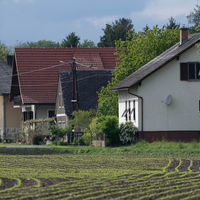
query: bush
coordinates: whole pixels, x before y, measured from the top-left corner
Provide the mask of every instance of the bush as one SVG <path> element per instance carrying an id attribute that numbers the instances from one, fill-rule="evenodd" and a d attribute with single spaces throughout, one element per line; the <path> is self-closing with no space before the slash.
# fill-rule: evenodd
<path id="1" fill-rule="evenodd" d="M 126 144 L 131 144 L 135 143 L 138 137 L 138 129 L 135 127 L 134 126 L 132 122 L 126 122 L 125 124 L 121 124 L 120 126 L 119 133 L 120 140 L 122 143 L 123 144 L 128 145 Z"/>
<path id="2" fill-rule="evenodd" d="M 72 118 L 68 123 L 72 126 L 73 126 L 75 130 L 77 130 L 81 131 L 85 129 L 86 128 L 88 128 L 92 120 L 96 115 L 96 111 L 91 109 L 92 110 L 86 111 L 81 110 L 77 111 L 74 111 L 72 114 Z"/>
<path id="3" fill-rule="evenodd" d="M 71 127 L 68 126 L 64 128 L 56 124 L 57 125 L 51 125 L 49 128 L 50 134 L 54 137 L 58 139 L 63 139 L 63 137 L 71 131 Z"/>
<path id="4" fill-rule="evenodd" d="M 13 141 L 14 140 L 10 138 L 6 138 L 2 141 L 5 143 L 12 143 Z"/>
<path id="5" fill-rule="evenodd" d="M 87 128 L 84 132 L 83 136 L 81 138 L 81 143 L 82 141 L 83 145 L 87 145 L 87 146 L 91 145 L 92 141 L 92 139 L 93 139 L 91 134 L 90 134 L 88 129 Z"/>
<path id="6" fill-rule="evenodd" d="M 82 139 L 82 137 L 76 138 L 78 137 L 74 137 L 73 142 L 72 144 L 75 145 L 84 145 L 84 143 Z"/>
<path id="7" fill-rule="evenodd" d="M 33 144 L 35 145 L 39 145 L 43 144 L 44 138 L 46 136 L 39 134 L 38 135 L 34 135 L 32 141 Z"/>
<path id="8" fill-rule="evenodd" d="M 69 143 L 62 141 L 53 141 L 54 146 L 55 145 L 61 146 L 65 146 Z"/>
<path id="9" fill-rule="evenodd" d="M 106 146 L 114 146 L 119 145 L 120 142 L 119 137 L 118 120 L 119 119 L 115 116 L 104 116 L 106 117 L 102 117 L 98 118 L 97 122 L 97 126 L 100 132 L 103 132 L 105 135 L 105 140 Z"/>
<path id="10" fill-rule="evenodd" d="M 94 138 L 98 131 L 97 132 L 97 127 L 96 120 L 97 122 L 96 118 L 94 118 L 91 120 L 91 124 L 90 122 L 89 127 L 84 130 L 84 133 L 82 137 L 81 136 L 81 140 L 83 144 L 84 145 L 89 145 L 87 146 L 91 145 Z"/>

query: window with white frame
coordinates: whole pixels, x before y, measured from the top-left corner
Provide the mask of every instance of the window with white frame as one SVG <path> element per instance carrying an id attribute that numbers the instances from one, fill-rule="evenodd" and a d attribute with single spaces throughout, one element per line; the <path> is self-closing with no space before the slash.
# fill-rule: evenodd
<path id="1" fill-rule="evenodd" d="M 129 101 L 125 101 L 125 109 L 122 115 L 122 117 L 125 117 L 125 121 L 127 121 L 125 122 L 133 120 L 134 122 L 136 119 L 136 112 L 135 107 L 136 101 L 134 100 L 127 100 Z"/>
<path id="2" fill-rule="evenodd" d="M 27 111 L 23 112 L 23 121 L 32 120 L 33 118 L 33 111 Z"/>

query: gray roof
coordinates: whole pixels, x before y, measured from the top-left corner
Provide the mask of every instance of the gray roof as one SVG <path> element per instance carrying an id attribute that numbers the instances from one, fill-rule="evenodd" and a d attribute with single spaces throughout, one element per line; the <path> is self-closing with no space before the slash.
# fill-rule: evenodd
<path id="1" fill-rule="evenodd" d="M 139 69 L 111 88 L 111 90 L 118 90 L 122 89 L 129 88 L 138 83 L 157 70 L 175 58 L 188 49 L 193 46 L 199 41 L 200 41 L 200 34 L 192 34 L 194 35 L 190 35 L 188 40 L 184 43 L 180 45 L 180 43 L 178 43 L 173 46 L 158 56 L 147 63 L 141 67 Z"/>
<path id="2" fill-rule="evenodd" d="M 108 81 L 111 81 L 112 75 L 112 71 L 110 70 L 77 70 L 76 74 L 77 76 L 78 101 L 78 105 L 80 110 L 83 110 L 96 109 L 97 105 L 97 98 L 98 100 L 97 92 L 100 92 L 101 88 L 107 86 Z M 70 70 L 61 70 L 59 73 L 62 89 L 63 98 L 64 102 L 65 112 L 67 115 L 71 115 L 72 111 L 72 102 L 71 104 L 72 96 L 72 71 Z"/>
<path id="3" fill-rule="evenodd" d="M 11 83 L 12 67 L 12 66 L 6 64 L 5 62 L 1 61 L 0 62 L 0 94 L 8 94 L 10 93 Z"/>

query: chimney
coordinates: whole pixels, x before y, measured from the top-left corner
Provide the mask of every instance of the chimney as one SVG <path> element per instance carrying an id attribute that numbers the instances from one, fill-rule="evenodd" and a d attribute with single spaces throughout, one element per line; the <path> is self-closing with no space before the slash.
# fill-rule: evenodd
<path id="1" fill-rule="evenodd" d="M 181 28 L 180 29 L 180 45 L 184 44 L 188 39 L 189 29 L 184 27 L 183 27 Z"/>

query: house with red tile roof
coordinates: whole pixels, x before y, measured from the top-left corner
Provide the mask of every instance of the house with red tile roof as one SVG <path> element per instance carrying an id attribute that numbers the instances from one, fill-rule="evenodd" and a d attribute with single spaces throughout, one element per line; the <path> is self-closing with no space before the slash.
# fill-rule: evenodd
<path id="1" fill-rule="evenodd" d="M 14 105 L 18 105 L 20 107 L 23 114 L 23 121 L 31 119 L 35 119 L 48 118 L 54 116 L 58 81 L 58 74 L 60 70 L 71 70 L 72 67 L 70 63 L 72 62 L 73 58 L 75 58 L 77 63 L 77 70 L 113 70 L 116 64 L 114 52 L 115 52 L 115 48 L 15 48 L 13 65 L 12 84 L 10 98 L 14 101 Z"/>
<path id="2" fill-rule="evenodd" d="M 12 64 L 11 66 L 12 60 L 12 56 L 8 56 L 7 58 L 7 62 L 1 61 L 0 59 L 0 138 L 5 140 L 7 138 L 13 139 L 13 141 L 16 141 L 18 133 L 19 133 L 20 129 L 20 125 L 21 113 L 19 109 L 13 107 L 13 101 L 12 103 L 9 99 L 10 90 L 11 86 L 12 68 Z"/>

